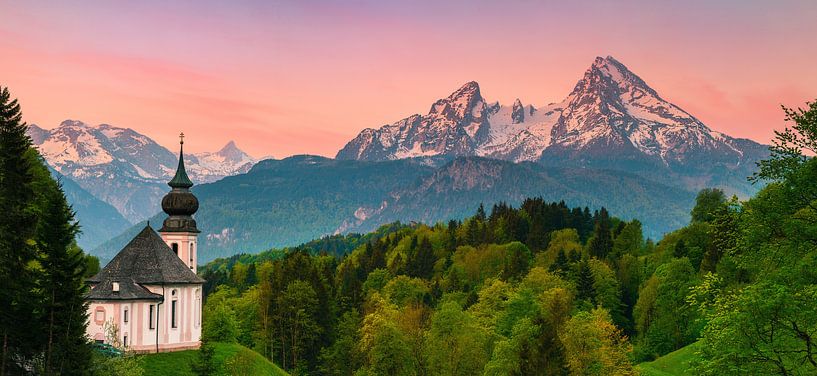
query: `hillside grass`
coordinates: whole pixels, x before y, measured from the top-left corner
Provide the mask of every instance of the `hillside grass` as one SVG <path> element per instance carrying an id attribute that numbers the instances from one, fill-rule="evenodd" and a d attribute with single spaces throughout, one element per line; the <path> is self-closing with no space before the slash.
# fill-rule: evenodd
<path id="1" fill-rule="evenodd" d="M 259 354 L 241 345 L 233 343 L 214 343 L 215 350 L 213 360 L 217 370 L 217 375 L 237 375 L 235 374 L 286 376 L 287 373 Z M 154 354 L 147 354 L 140 357 L 141 365 L 144 370 L 144 376 L 189 376 L 194 375 L 191 365 L 198 360 L 198 350 L 183 351 Z"/>
<path id="2" fill-rule="evenodd" d="M 697 342 L 658 358 L 653 361 L 641 363 L 637 366 L 643 376 L 665 376 L 688 375 L 692 373 L 688 371 L 690 361 L 696 359 Z"/>

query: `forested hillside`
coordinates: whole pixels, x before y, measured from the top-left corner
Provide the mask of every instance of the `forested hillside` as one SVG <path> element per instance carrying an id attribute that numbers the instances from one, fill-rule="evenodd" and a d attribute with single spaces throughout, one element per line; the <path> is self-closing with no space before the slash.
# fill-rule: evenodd
<path id="1" fill-rule="evenodd" d="M 528 199 L 517 209 L 500 203 L 487 211 L 481 208 L 468 219 L 429 226 L 419 224 L 386 226 L 369 235 L 326 238 L 297 248 L 215 260 L 200 272 L 207 279 L 206 328 L 234 328 L 233 337 L 296 374 L 353 374 L 359 370 L 373 374 L 560 374 L 596 366 L 605 373 L 633 374 L 628 336 L 637 335 L 633 313 L 640 283 L 661 264 L 673 259 L 672 253 L 643 238 L 640 221 L 625 222 L 609 215 L 606 209 L 570 208 L 562 203 L 548 203 L 541 199 Z M 674 262 L 693 271 L 692 261 L 683 257 Z M 678 276 L 683 283 L 689 283 L 696 273 Z M 354 248 L 346 257 L 338 257 L 344 250 Z"/>
<path id="2" fill-rule="evenodd" d="M 697 195 L 689 224 L 655 242 L 644 238 L 639 220 L 621 221 L 602 208 L 592 210 L 527 198 L 517 209 L 500 203 L 463 220 L 431 225 L 392 225 L 367 235 L 325 238 L 300 247 L 218 259 L 200 270 L 208 281 L 204 331 L 219 340 L 234 340 L 259 352 L 294 374 L 361 375 L 632 375 L 638 372 L 634 364 L 655 359 L 698 341 L 689 362 L 676 362 L 679 373 L 718 375 L 773 374 L 788 375 L 817 373 L 813 339 L 817 332 L 817 176 L 817 160 L 804 155 L 817 151 L 817 104 L 805 110 L 786 110 L 793 127 L 779 134 L 770 159 L 762 162 L 755 179 L 771 182 L 754 197 L 743 203 L 717 189 L 704 189 Z"/>

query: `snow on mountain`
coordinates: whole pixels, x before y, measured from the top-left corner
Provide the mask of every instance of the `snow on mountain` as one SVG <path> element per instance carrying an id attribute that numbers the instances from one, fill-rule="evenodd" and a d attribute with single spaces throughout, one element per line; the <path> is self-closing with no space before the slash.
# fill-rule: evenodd
<path id="1" fill-rule="evenodd" d="M 61 174 L 68 176 L 93 195 L 113 206 L 129 220 L 135 222 L 159 212 L 159 201 L 167 189 L 166 184 L 175 171 L 178 160 L 177 154 L 158 144 L 150 138 L 131 129 L 104 124 L 94 126 L 75 120 L 66 120 L 54 129 L 44 129 L 35 125 L 29 126 L 29 132 L 36 146 L 48 164 Z M 188 172 L 196 183 L 213 182 L 226 176 L 246 172 L 255 161 L 231 142 L 218 152 L 186 155 Z"/>
<path id="2" fill-rule="evenodd" d="M 487 140 L 489 129 L 488 116 L 498 108 L 488 105 L 481 96 L 479 86 L 476 82 L 469 82 L 446 98 L 436 101 L 426 116 L 414 115 L 390 125 L 386 125 L 378 129 L 366 129 L 338 153 L 338 159 L 380 160 L 439 155 L 473 155 L 476 148 Z"/>
<path id="3" fill-rule="evenodd" d="M 608 159 L 613 156 L 627 160 L 642 160 L 661 165 L 692 165 L 704 159 L 730 166 L 737 166 L 765 152 L 765 147 L 747 140 L 738 140 L 710 129 L 694 116 L 662 98 L 640 78 L 612 57 L 597 57 L 570 94 L 561 102 L 537 108 L 523 105 L 518 98 L 510 107 L 484 101 L 477 82 L 469 82 L 448 97 L 437 101 L 426 116 L 416 115 L 377 129 L 366 129 L 339 151 L 337 159 L 383 160 L 423 156 L 464 156 L 475 155 L 515 161 L 540 161 L 555 157 L 560 160 Z"/>
<path id="4" fill-rule="evenodd" d="M 253 158 L 237 147 L 234 141 L 229 141 L 223 148 L 216 152 L 211 152 L 195 153 L 190 156 L 190 165 L 189 170 L 194 174 L 211 177 L 218 176 L 228 176 L 246 172 L 258 161 Z"/>

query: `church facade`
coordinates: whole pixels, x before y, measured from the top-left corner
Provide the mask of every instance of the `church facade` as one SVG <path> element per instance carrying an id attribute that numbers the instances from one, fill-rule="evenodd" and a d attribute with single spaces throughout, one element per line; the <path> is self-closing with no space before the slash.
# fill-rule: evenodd
<path id="1" fill-rule="evenodd" d="M 90 290 L 87 294 L 89 320 L 86 333 L 95 342 L 117 345 L 136 352 L 162 352 L 199 348 L 202 323 L 202 288 L 205 281 L 197 276 L 197 238 L 199 231 L 192 216 L 198 210 L 198 199 L 189 191 L 193 184 L 187 176 L 184 164 L 182 135 L 178 167 L 175 176 L 168 184 L 172 189 L 162 199 L 162 209 L 168 215 L 158 233 L 148 225 L 123 248 L 97 275 L 88 279 Z"/>

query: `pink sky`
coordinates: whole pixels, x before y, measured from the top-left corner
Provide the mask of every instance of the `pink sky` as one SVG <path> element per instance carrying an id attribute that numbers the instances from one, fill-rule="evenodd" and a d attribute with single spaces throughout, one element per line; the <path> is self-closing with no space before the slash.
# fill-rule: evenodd
<path id="1" fill-rule="evenodd" d="M 817 97 L 817 49 L 813 49 L 817 26 L 817 1 L 751 1 L 743 0 L 666 2 L 662 1 L 389 1 L 149 1 L 69 1 L 0 2 L 0 85 L 8 86 L 22 104 L 26 121 L 51 129 L 67 118 L 132 128 L 168 146 L 175 144 L 179 131 L 185 131 L 190 151 L 217 150 L 230 139 L 254 156 L 285 156 L 304 153 L 331 156 L 362 129 L 390 123 L 415 113 L 427 113 L 430 104 L 471 80 L 479 81 L 485 99 L 509 104 L 516 98 L 538 106 L 563 100 L 596 56 L 613 55 L 669 100 L 685 109 L 714 129 L 767 143 L 784 124 L 780 105 L 799 106 Z"/>

